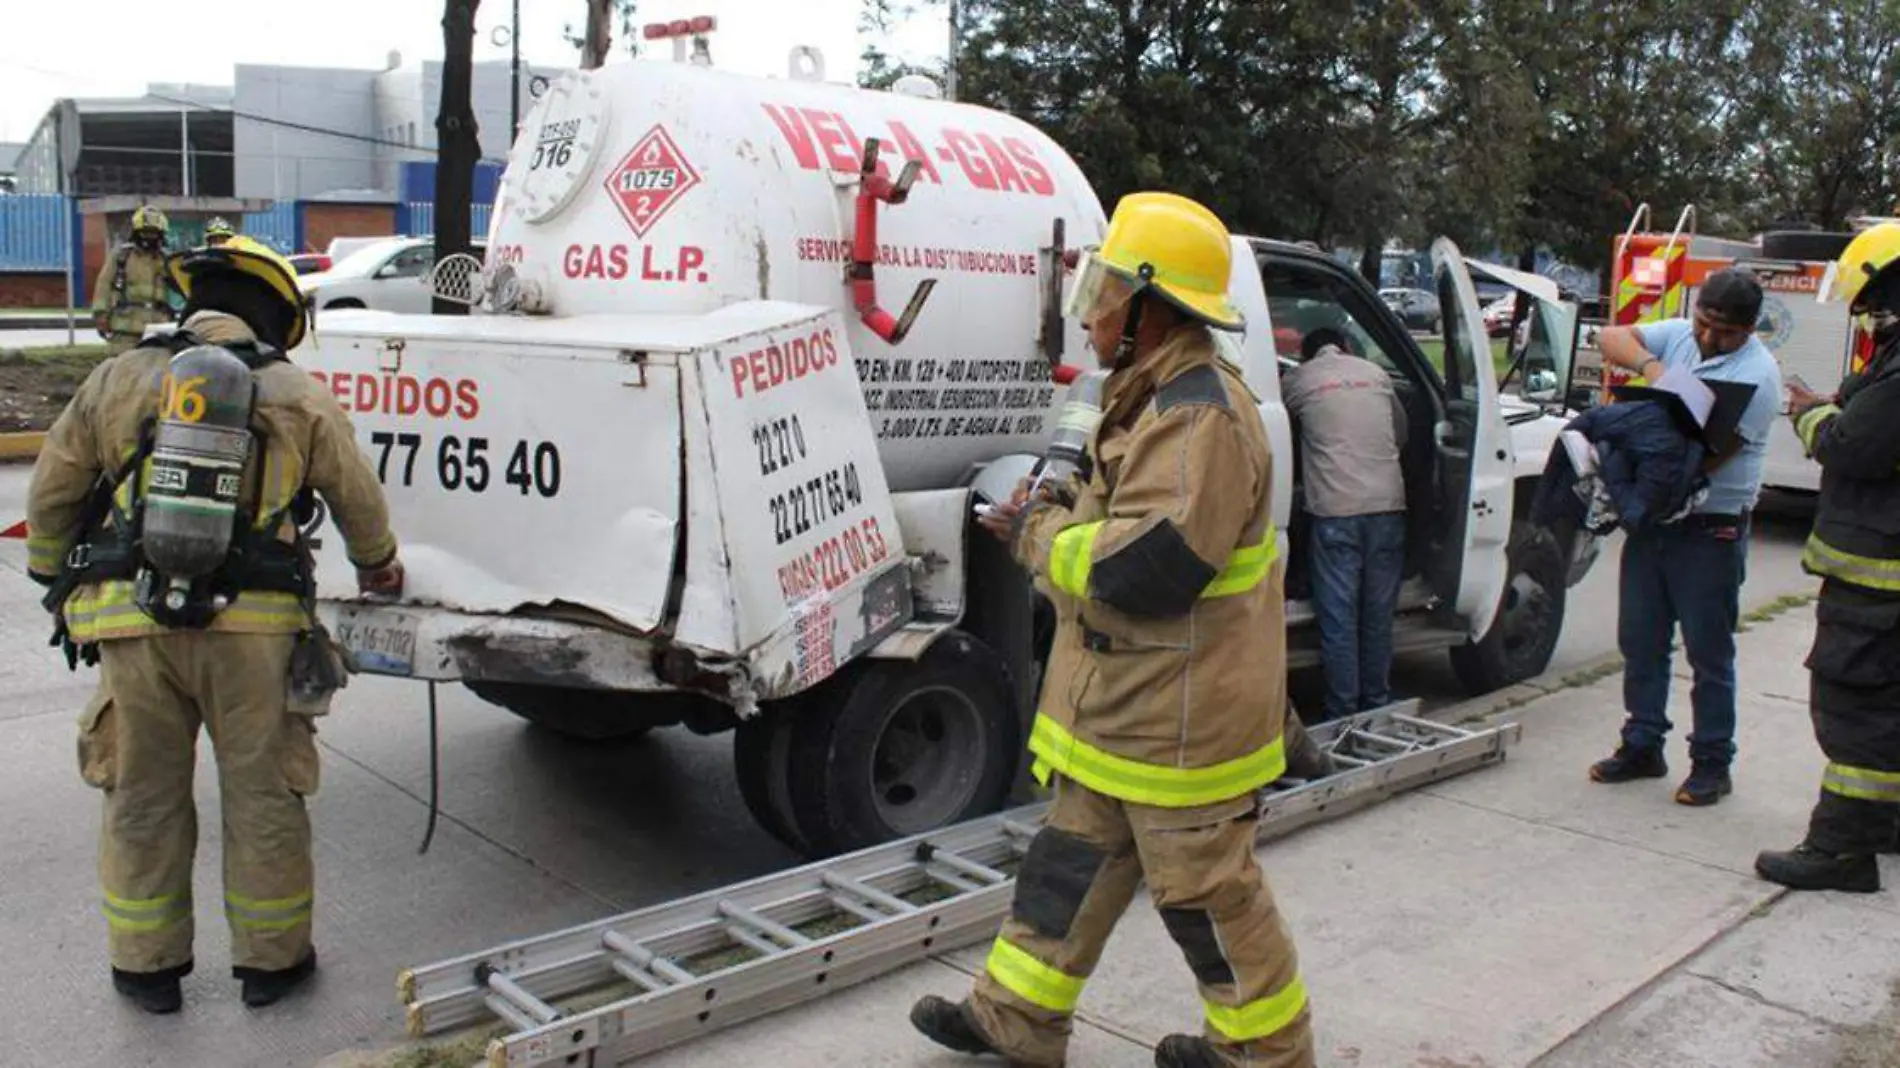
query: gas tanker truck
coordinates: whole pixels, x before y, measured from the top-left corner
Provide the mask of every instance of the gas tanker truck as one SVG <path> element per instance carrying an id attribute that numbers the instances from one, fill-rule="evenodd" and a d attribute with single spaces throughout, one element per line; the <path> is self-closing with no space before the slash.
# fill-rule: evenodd
<path id="1" fill-rule="evenodd" d="M 1005 497 L 1043 453 L 1075 369 L 1094 366 L 1079 326 L 1060 317 L 1065 260 L 1103 235 L 1105 210 L 1074 161 L 1045 135 L 1011 116 L 915 94 L 862 91 L 799 75 L 763 80 L 685 64 L 630 62 L 564 76 L 527 116 L 507 163 L 466 317 L 327 311 L 296 358 L 344 404 L 387 491 L 409 574 L 401 602 L 344 600 L 353 576 L 334 536 L 319 550 L 320 614 L 361 672 L 456 683 L 554 732 L 598 740 L 678 725 L 703 733 L 732 731 L 743 797 L 760 824 L 797 849 L 823 855 L 926 830 L 999 808 L 1022 778 L 1020 761 L 1051 621 L 1018 568 L 973 522 L 973 506 Z M 1447 338 L 1420 345 L 1359 278 L 1329 258 L 1293 245 L 1236 238 L 1232 292 L 1250 327 L 1225 350 L 1257 393 L 1276 454 L 1275 520 L 1300 545 L 1293 429 L 1279 400 L 1280 364 L 1305 331 L 1332 325 L 1392 371 L 1412 420 L 1404 458 L 1411 524 L 1400 647 L 1450 647 L 1468 683 L 1487 689 L 1542 670 L 1561 623 L 1565 588 L 1588 566 L 1591 545 L 1513 522 L 1562 420 L 1500 394 L 1468 268 L 1448 241 L 1434 249 Z M 1567 362 L 1564 309 L 1531 278 L 1521 278 Z M 1296 655 L 1312 659 L 1310 609 L 1289 604 Z"/>

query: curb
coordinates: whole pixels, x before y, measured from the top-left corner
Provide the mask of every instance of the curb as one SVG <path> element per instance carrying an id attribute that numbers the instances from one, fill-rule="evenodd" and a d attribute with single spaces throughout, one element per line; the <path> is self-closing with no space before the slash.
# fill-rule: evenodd
<path id="1" fill-rule="evenodd" d="M 36 459 L 46 437 L 45 432 L 19 432 L 15 433 L 0 433 L 0 463 L 17 462 L 29 462 Z"/>

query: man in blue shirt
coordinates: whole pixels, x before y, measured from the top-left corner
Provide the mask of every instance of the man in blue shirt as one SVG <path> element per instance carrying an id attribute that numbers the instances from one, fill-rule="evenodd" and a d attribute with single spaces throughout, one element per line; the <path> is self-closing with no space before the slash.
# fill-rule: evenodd
<path id="1" fill-rule="evenodd" d="M 1662 747 L 1672 724 L 1667 717 L 1672 641 L 1678 623 L 1693 674 L 1693 730 L 1688 739 L 1692 771 L 1674 795 L 1678 803 L 1695 806 L 1711 805 L 1730 792 L 1736 718 L 1735 633 L 1747 553 L 1750 513 L 1758 496 L 1768 442 L 1782 392 L 1778 364 L 1754 332 L 1763 302 L 1761 286 L 1750 272 L 1732 268 L 1711 274 L 1702 286 L 1693 318 L 1604 330 L 1598 337 L 1603 359 L 1655 382 L 1671 369 L 1686 368 L 1705 380 L 1734 382 L 1755 387 L 1732 438 L 1708 459 L 1708 495 L 1681 521 L 1630 534 L 1622 551 L 1618 643 L 1625 662 L 1624 701 L 1628 715 L 1617 752 L 1589 769 L 1592 779 L 1606 784 L 1668 775 Z"/>

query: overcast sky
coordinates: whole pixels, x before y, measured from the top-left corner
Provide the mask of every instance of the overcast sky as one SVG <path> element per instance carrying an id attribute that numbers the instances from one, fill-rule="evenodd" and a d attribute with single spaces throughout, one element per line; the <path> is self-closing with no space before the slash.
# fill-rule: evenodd
<path id="1" fill-rule="evenodd" d="M 439 0 L 55 0 L 8 0 L 7 32 L 0 34 L 0 141 L 25 141 L 57 97 L 138 95 L 150 81 L 230 85 L 235 62 L 382 69 L 392 49 L 409 61 L 442 56 Z M 710 41 L 716 67 L 761 75 L 784 75 L 788 50 L 797 43 L 817 46 L 825 55 L 828 80 L 851 80 L 862 44 L 856 29 L 860 0 L 641 0 L 638 19 L 641 23 L 702 14 L 718 16 L 721 25 Z M 577 53 L 563 41 L 563 26 L 580 23 L 586 0 L 521 0 L 523 61 L 568 67 L 577 62 Z M 920 16 L 906 25 L 888 49 L 921 59 L 941 54 L 944 19 Z M 475 59 L 507 59 L 508 47 L 494 43 L 490 34 L 510 21 L 510 0 L 484 0 L 478 8 Z M 670 57 L 670 42 L 656 52 Z"/>

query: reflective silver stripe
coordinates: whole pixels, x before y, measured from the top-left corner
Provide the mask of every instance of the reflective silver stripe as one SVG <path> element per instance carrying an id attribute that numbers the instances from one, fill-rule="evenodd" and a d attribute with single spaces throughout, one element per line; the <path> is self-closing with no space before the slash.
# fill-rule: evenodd
<path id="1" fill-rule="evenodd" d="M 232 894 L 226 894 L 225 913 L 232 923 L 238 927 L 261 930 L 281 930 L 309 923 L 313 912 L 313 894 L 307 891 L 301 894 L 279 899 L 254 899 Z"/>

